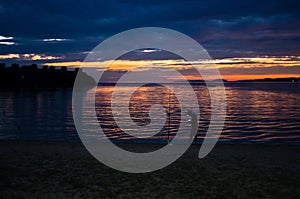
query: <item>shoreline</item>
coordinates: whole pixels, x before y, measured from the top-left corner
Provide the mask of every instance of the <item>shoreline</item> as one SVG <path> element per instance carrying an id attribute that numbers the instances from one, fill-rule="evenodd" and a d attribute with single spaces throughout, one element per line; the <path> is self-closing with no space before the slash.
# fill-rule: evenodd
<path id="1" fill-rule="evenodd" d="M 262 165 L 263 166 L 276 166 L 276 164 L 271 165 L 266 164 L 268 159 L 272 159 L 272 162 L 280 164 L 277 166 L 286 166 L 286 168 L 293 168 L 300 172 L 300 157 L 298 157 L 300 153 L 300 145 L 280 144 L 236 144 L 228 143 L 224 144 L 217 143 L 213 149 L 205 158 L 201 159 L 198 158 L 198 154 L 201 146 L 201 144 L 192 144 L 182 156 L 177 161 L 185 160 L 194 161 L 205 161 L 210 158 L 215 158 L 218 160 L 223 159 L 227 161 L 232 161 L 232 157 L 239 159 L 238 156 L 242 159 L 247 159 L 249 163 L 254 164 L 252 166 Z M 91 154 L 87 151 L 81 141 L 68 141 L 34 140 L 0 140 L 0 156 L 5 156 L 5 154 L 28 155 L 42 155 L 51 156 L 59 154 L 59 155 L 64 156 L 75 155 L 75 157 L 88 157 L 93 158 Z M 167 144 L 155 143 L 122 142 L 114 142 L 115 145 L 128 151 L 140 153 L 145 153 L 158 150 Z M 288 165 L 284 163 L 292 163 Z"/>
<path id="2" fill-rule="evenodd" d="M 80 142 L 35 141 L 13 140 L 0 140 L 0 175 L 1 179 L 0 186 L 0 198 L 95 198 L 99 197 L 110 198 L 158 198 L 214 198 L 218 197 L 232 198 L 275 197 L 282 198 L 286 197 L 299 198 L 300 194 L 299 188 L 300 180 L 300 146 L 274 145 L 227 145 L 217 144 L 213 150 L 203 159 L 198 159 L 199 145 L 192 145 L 183 156 L 170 165 L 158 171 L 140 174 L 133 174 L 117 171 L 104 165 L 93 158 Z M 155 150 L 163 145 L 152 144 L 118 143 L 118 146 L 131 151 L 147 151 Z"/>
<path id="3" fill-rule="evenodd" d="M 276 141 L 278 142 L 270 141 L 223 141 L 219 140 L 216 144 L 217 145 L 255 145 L 260 146 L 258 145 L 271 146 L 293 146 L 297 147 L 298 145 L 300 148 L 300 142 L 282 142 Z M 53 139 L 49 138 L 49 139 L 45 138 L 39 139 L 30 139 L 18 138 L 17 136 L 13 138 L 9 137 L 5 138 L 6 137 L 0 138 L 0 142 L 10 141 L 23 142 L 21 141 L 28 142 L 45 142 L 64 143 L 81 143 L 83 142 L 79 139 L 81 138 L 75 139 Z M 163 145 L 167 144 L 167 140 L 159 140 L 161 139 L 146 141 L 144 140 L 138 141 L 134 139 L 130 140 L 115 139 L 111 140 L 111 142 L 116 144 L 121 143 L 128 144 L 132 144 L 159 145 Z M 199 147 L 203 143 L 198 141 L 197 143 L 192 142 L 192 145 L 198 145 Z M 181 143 L 176 143 L 179 144 Z"/>

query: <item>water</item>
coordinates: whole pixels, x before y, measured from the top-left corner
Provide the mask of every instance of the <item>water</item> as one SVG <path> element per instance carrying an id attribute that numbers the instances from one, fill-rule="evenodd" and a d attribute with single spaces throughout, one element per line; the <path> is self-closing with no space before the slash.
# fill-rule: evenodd
<path id="1" fill-rule="evenodd" d="M 269 143 L 300 144 L 300 84 L 294 83 L 231 83 L 226 85 L 227 103 L 227 115 L 223 131 L 218 143 L 258 143 L 262 144 Z M 1 89 L 0 94 L 0 139 L 54 140 L 75 141 L 79 140 L 73 121 L 72 110 L 72 89 L 29 89 L 7 90 Z M 185 113 L 181 118 L 181 106 L 176 98 L 168 89 L 161 87 L 143 87 L 133 93 L 129 102 L 130 117 L 126 118 L 123 112 L 115 113 L 114 116 L 121 118 L 116 125 L 110 106 L 110 98 L 114 87 L 106 86 L 97 88 L 96 97 L 96 111 L 99 124 L 108 137 L 115 140 L 127 140 L 154 142 L 170 139 L 176 134 L 181 120 L 181 128 L 189 132 L 190 127 L 189 118 Z M 201 114 L 197 139 L 199 143 L 203 140 L 209 123 L 211 110 L 208 89 L 204 86 L 193 86 L 199 102 Z M 154 121 L 159 121 L 161 117 L 165 118 L 162 130 L 160 125 L 152 125 L 154 130 L 139 130 L 139 135 L 143 138 L 135 138 L 125 133 L 135 129 L 149 126 Z M 131 86 L 122 86 L 121 94 L 114 103 L 122 108 L 125 102 L 122 97 L 128 94 Z M 157 106 L 157 110 L 162 110 L 160 115 L 152 115 L 150 120 L 149 111 L 152 104 L 161 104 L 161 107 Z M 94 110 L 89 107 L 83 107 L 86 112 Z M 182 87 L 181 94 L 185 96 L 185 91 Z M 152 135 L 149 139 L 142 137 Z M 94 93 L 88 90 L 87 95 Z M 191 97 L 186 95 L 187 100 Z M 212 89 L 218 90 L 218 87 Z"/>

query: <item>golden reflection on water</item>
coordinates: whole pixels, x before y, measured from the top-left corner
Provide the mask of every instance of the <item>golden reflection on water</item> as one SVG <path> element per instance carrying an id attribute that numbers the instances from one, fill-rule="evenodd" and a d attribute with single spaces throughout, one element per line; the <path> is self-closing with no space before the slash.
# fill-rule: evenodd
<path id="1" fill-rule="evenodd" d="M 298 103 L 300 99 L 299 93 L 291 92 L 284 92 L 281 90 L 276 90 L 261 88 L 227 86 L 226 88 L 227 102 L 227 115 L 225 125 L 220 140 L 223 141 L 235 141 L 246 142 L 250 140 L 254 140 L 266 142 L 278 139 L 300 138 L 299 134 L 300 120 L 300 108 Z M 167 88 L 154 86 L 144 86 L 135 91 L 131 97 L 129 109 L 132 120 L 138 125 L 146 125 L 150 123 L 149 111 L 152 105 L 157 104 L 163 105 L 169 116 L 164 128 L 156 138 L 165 138 L 168 131 L 173 136 L 177 132 L 180 121 L 180 105 L 177 99 Z M 113 91 L 113 87 L 104 86 L 98 88 L 96 95 L 97 100 L 101 101 L 97 107 L 97 112 L 101 127 L 105 129 L 108 136 L 119 137 L 125 133 L 120 130 L 114 121 L 110 107 L 111 95 Z M 208 89 L 204 86 L 193 86 L 198 99 L 199 106 L 201 111 L 199 121 L 198 138 L 204 138 L 206 132 L 209 124 L 211 111 L 209 94 Z M 126 87 L 125 85 L 122 92 L 126 93 Z M 129 139 L 126 135 L 124 138 Z M 218 88 L 214 88 L 217 92 Z"/>
<path id="2" fill-rule="evenodd" d="M 164 128 L 156 136 L 156 138 L 169 134 L 175 135 L 179 126 L 180 122 L 180 117 L 181 111 L 180 105 L 176 96 L 172 92 L 169 88 L 163 86 L 155 85 L 157 86 L 150 85 L 152 86 L 143 86 L 138 88 L 132 95 L 129 101 L 129 112 L 132 120 L 136 125 L 140 126 L 144 126 L 148 125 L 151 121 L 149 113 L 151 107 L 156 104 L 159 104 L 163 106 L 167 116 L 166 122 Z M 112 94 L 114 91 L 114 87 L 106 86 L 98 87 L 96 93 L 96 111 L 99 122 L 101 127 L 109 138 L 117 138 L 128 139 L 128 135 L 121 129 L 118 126 L 114 119 L 111 107 Z M 128 92 L 129 87 L 125 86 L 121 89 L 124 95 Z M 124 100 L 123 98 L 114 99 L 118 101 Z"/>

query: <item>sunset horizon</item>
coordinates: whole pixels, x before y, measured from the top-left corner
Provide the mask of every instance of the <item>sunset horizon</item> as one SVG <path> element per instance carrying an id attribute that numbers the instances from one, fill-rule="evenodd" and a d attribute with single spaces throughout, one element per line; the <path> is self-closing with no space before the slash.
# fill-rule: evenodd
<path id="1" fill-rule="evenodd" d="M 251 80 L 285 78 L 300 78 L 300 56 L 261 56 L 259 57 L 240 57 L 236 58 L 232 57 L 212 59 L 208 60 L 200 60 L 193 62 L 185 63 L 185 61 L 181 59 L 171 59 L 159 60 L 161 59 L 144 60 L 140 58 L 137 60 L 124 59 L 100 61 L 96 62 L 85 63 L 84 66 L 102 70 L 109 62 L 110 64 L 107 70 L 122 71 L 129 71 L 134 68 L 147 66 L 148 68 L 155 67 L 172 67 L 181 70 L 188 65 L 203 65 L 207 64 L 212 65 L 220 70 L 221 75 L 224 80 L 228 81 Z M 52 62 L 48 61 L 52 59 L 42 59 L 43 56 L 31 55 L 32 59 L 23 59 L 30 56 L 28 55 L 9 54 L 5 55 L 0 55 L 0 64 L 1 60 L 9 62 L 4 62 L 8 67 L 9 65 L 5 63 L 18 64 L 21 66 L 36 64 L 35 61 L 44 60 L 38 64 L 39 68 L 43 66 L 66 67 L 70 69 L 75 68 L 81 68 L 84 62 L 80 61 L 75 61 L 69 62 L 61 61 L 55 62 L 54 58 Z M 197 76 L 193 76 L 193 74 L 185 74 L 185 78 L 188 80 L 200 80 L 203 78 Z M 24 63 L 24 65 L 20 65 L 19 63 Z M 12 61 L 8 59 L 14 59 Z"/>

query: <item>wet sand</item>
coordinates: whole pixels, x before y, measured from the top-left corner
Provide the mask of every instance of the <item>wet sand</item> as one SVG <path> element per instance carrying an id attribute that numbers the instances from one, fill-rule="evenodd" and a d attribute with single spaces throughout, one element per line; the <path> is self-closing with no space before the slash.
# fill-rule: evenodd
<path id="1" fill-rule="evenodd" d="M 198 159 L 199 145 L 194 145 L 177 161 L 165 168 L 155 172 L 140 174 L 133 174 L 117 171 L 106 166 L 94 159 L 86 150 L 81 143 L 67 142 L 33 141 L 23 141 L 19 140 L 9 141 L 0 140 L 0 198 L 300 198 L 300 179 L 300 146 L 276 145 L 217 145 L 209 155 L 203 159 Z M 131 151 L 152 151 L 162 146 L 151 144 L 118 143 L 118 145 Z"/>

